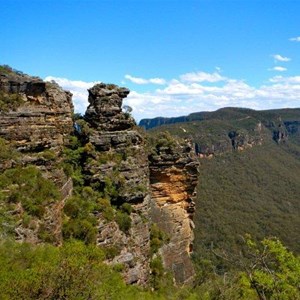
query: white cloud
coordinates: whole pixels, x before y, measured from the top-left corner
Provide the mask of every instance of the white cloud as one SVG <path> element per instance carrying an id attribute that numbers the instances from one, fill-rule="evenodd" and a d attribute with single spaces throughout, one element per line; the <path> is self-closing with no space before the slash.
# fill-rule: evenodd
<path id="1" fill-rule="evenodd" d="M 226 80 L 226 78 L 222 76 L 217 72 L 212 73 L 200 72 L 194 72 L 190 73 L 187 73 L 180 76 L 180 78 L 182 81 L 191 82 L 210 82 L 212 83 Z"/>
<path id="2" fill-rule="evenodd" d="M 282 77 L 284 76 L 276 76 L 272 78 L 271 77 L 270 82 L 274 83 L 278 83 L 293 84 L 300 84 L 300 76 Z"/>
<path id="3" fill-rule="evenodd" d="M 282 56 L 278 54 L 274 54 L 276 55 L 272 55 L 272 56 L 276 62 L 278 61 L 283 62 L 287 62 L 291 60 L 290 58 Z"/>
<path id="4" fill-rule="evenodd" d="M 153 78 L 149 79 L 149 82 L 153 84 L 157 84 L 162 85 L 166 84 L 166 83 L 165 79 L 159 78 Z"/>
<path id="5" fill-rule="evenodd" d="M 300 36 L 292 38 L 288 39 L 291 41 L 297 42 L 300 42 Z"/>
<path id="6" fill-rule="evenodd" d="M 126 76 L 125 74 L 125 79 L 126 79 L 136 84 L 142 85 L 145 84 L 155 84 L 162 85 L 166 84 L 166 80 L 162 78 L 154 78 L 146 79 L 138 77 L 130 76 L 132 75 L 127 74 Z"/>
<path id="7" fill-rule="evenodd" d="M 276 66 L 271 69 L 268 70 L 272 71 L 279 71 L 280 72 L 287 71 L 287 68 L 279 66 Z"/>
<path id="8" fill-rule="evenodd" d="M 127 74 L 126 76 L 125 74 L 125 78 L 132 82 L 136 84 L 146 84 L 148 83 L 146 79 L 141 78 L 137 77 L 133 77 L 133 76 Z"/>
<path id="9" fill-rule="evenodd" d="M 43 80 L 47 81 L 51 81 L 53 80 L 56 82 L 64 89 L 70 91 L 73 95 L 74 110 L 79 113 L 84 114 L 86 109 L 88 105 L 88 92 L 87 90 L 97 83 L 101 83 L 99 81 L 97 82 L 87 82 L 76 80 L 71 80 L 64 78 L 49 76 L 48 76 Z"/>
<path id="10" fill-rule="evenodd" d="M 142 118 L 151 118 L 161 116 L 167 117 L 185 115 L 193 112 L 202 111 L 212 111 L 226 106 L 241 107 L 246 107 L 256 109 L 264 109 L 288 107 L 300 107 L 300 76 L 289 77 L 275 76 L 269 79 L 269 84 L 263 85 L 259 87 L 253 87 L 243 80 L 234 79 L 222 77 L 224 81 L 213 84 L 210 80 L 208 83 L 202 82 L 195 82 L 193 77 L 186 77 L 184 73 L 179 79 L 173 79 L 162 89 L 158 89 L 145 93 L 131 92 L 125 102 L 134 108 L 133 113 L 134 117 L 138 120 Z M 184 81 L 188 78 L 191 81 Z M 196 73 L 186 73 L 190 75 Z"/>

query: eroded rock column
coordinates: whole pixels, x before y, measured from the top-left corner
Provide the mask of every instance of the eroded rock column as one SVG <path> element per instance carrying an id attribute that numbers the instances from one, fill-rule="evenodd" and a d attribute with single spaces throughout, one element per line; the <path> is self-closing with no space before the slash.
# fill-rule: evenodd
<path id="1" fill-rule="evenodd" d="M 109 84 L 98 84 L 89 90 L 89 106 L 86 112 L 85 119 L 90 125 L 92 130 L 89 136 L 89 142 L 95 149 L 86 163 L 84 173 L 89 184 L 103 190 L 110 188 L 116 189 L 116 194 L 111 201 L 114 206 L 121 208 L 128 203 L 132 209 L 130 213 L 131 225 L 127 231 L 122 230 L 115 220 L 109 220 L 103 214 L 99 213 L 99 219 L 97 243 L 102 246 L 116 250 L 117 255 L 108 261 L 113 264 L 120 263 L 124 266 L 124 277 L 127 282 L 142 284 L 146 283 L 149 275 L 149 252 L 150 248 L 149 239 L 149 174 L 148 159 L 145 150 L 145 144 L 143 136 L 138 132 L 133 119 L 128 113 L 122 111 L 122 101 L 129 93 L 128 89 Z"/>

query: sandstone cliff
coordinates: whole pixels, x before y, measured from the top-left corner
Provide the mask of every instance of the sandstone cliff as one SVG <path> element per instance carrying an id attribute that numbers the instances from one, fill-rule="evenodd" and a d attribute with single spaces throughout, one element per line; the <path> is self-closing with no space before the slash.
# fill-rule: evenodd
<path id="1" fill-rule="evenodd" d="M 72 192 L 72 182 L 67 178 L 59 164 L 62 159 L 61 154 L 67 137 L 73 130 L 73 124 L 72 120 L 73 106 L 70 93 L 63 90 L 55 83 L 44 82 L 39 78 L 26 75 L 21 73 L 17 73 L 8 68 L 2 68 L 0 73 L 0 91 L 1 95 L 0 108 L 0 137 L 6 140 L 12 148 L 21 152 L 17 161 L 4 161 L 0 164 L 2 168 L 2 172 L 9 167 L 19 165 L 24 167 L 30 164 L 36 166 L 43 172 L 43 176 L 54 182 L 57 188 L 61 191 L 60 200 L 46 206 L 43 214 L 39 218 L 33 217 L 28 227 L 21 222 L 17 223 L 15 229 L 16 238 L 36 243 L 40 241 L 38 236 L 42 229 L 46 232 L 52 235 L 52 242 L 57 243 L 61 243 L 61 225 L 63 201 Z M 21 219 L 25 216 L 24 208 L 18 204 L 13 213 Z"/>
<path id="2" fill-rule="evenodd" d="M 165 268 L 172 272 L 177 283 L 184 283 L 190 281 L 194 275 L 194 269 L 190 257 L 193 250 L 194 230 L 193 218 L 195 209 L 195 205 L 194 201 L 197 182 L 197 169 L 198 165 L 195 158 L 192 145 L 187 140 L 180 144 L 177 140 L 170 140 L 170 136 L 161 136 L 152 149 L 152 153 L 149 157 L 150 161 L 151 209 L 151 218 L 167 236 L 168 240 L 160 249 L 159 253 L 162 257 Z"/>
<path id="3" fill-rule="evenodd" d="M 13 140 L 18 150 L 25 152 L 40 152 L 45 149 L 56 149 L 64 144 L 64 138 L 72 132 L 73 125 L 72 120 L 73 107 L 71 93 L 63 90 L 54 82 L 45 82 L 38 78 L 25 75 L 20 75 L 12 72 L 0 75 L 0 90 L 7 94 L 18 94 L 21 98 L 19 105 L 13 110 L 5 111 L 1 110 L 0 129 L 0 136 L 9 140 Z"/>

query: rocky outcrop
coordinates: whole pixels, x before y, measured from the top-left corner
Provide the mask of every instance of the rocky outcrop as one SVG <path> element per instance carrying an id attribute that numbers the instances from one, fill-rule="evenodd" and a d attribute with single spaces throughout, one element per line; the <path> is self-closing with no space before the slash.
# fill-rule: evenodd
<path id="1" fill-rule="evenodd" d="M 152 221 L 168 236 L 168 242 L 163 245 L 159 251 L 166 269 L 172 272 L 177 283 L 185 283 L 192 279 L 194 275 L 194 269 L 190 257 L 193 250 L 193 242 L 194 236 L 193 232 L 194 226 L 193 219 L 195 208 L 195 204 L 193 200 L 195 196 L 195 191 L 197 183 L 197 163 L 194 152 L 188 141 L 185 141 L 182 145 L 175 142 L 168 145 L 156 145 L 154 152 L 150 156 L 150 173 L 151 195 L 151 215 Z"/>
<path id="2" fill-rule="evenodd" d="M 22 102 L 14 110 L 4 111 L 0 109 L 0 136 L 8 140 L 13 141 L 17 149 L 24 152 L 40 152 L 46 149 L 57 149 L 65 143 L 64 138 L 71 133 L 73 128 L 72 117 L 73 110 L 72 97 L 71 93 L 63 90 L 54 82 L 45 82 L 38 78 L 12 73 L 1 74 L 0 79 L 0 90 L 8 94 L 16 94 L 22 97 Z"/>
<path id="3" fill-rule="evenodd" d="M 236 150 L 240 151 L 245 149 L 250 148 L 256 145 L 260 145 L 263 141 L 262 126 L 261 122 L 258 122 L 254 128 L 250 131 L 242 130 L 233 130 L 228 133 L 228 137 L 229 137 L 231 142 L 232 150 Z"/>
<path id="4" fill-rule="evenodd" d="M 288 139 L 288 131 L 286 127 L 282 121 L 280 117 L 278 120 L 278 123 L 273 126 L 274 127 L 273 132 L 273 140 L 277 142 L 278 144 L 286 142 Z"/>
<path id="5" fill-rule="evenodd" d="M 73 114 L 72 94 L 62 89 L 54 82 L 45 82 L 39 78 L 29 76 L 5 67 L 0 67 L 0 137 L 8 141 L 10 146 L 19 152 L 18 160 L 3 161 L 0 165 L 2 172 L 6 169 L 19 165 L 23 166 L 32 165 L 36 166 L 41 170 L 44 177 L 54 182 L 61 193 L 60 200 L 45 207 L 45 212 L 38 218 L 33 217 L 29 225 L 24 227 L 24 222 L 20 222 L 15 229 L 16 239 L 36 243 L 40 242 L 39 234 L 42 230 L 51 234 L 53 243 L 58 244 L 62 241 L 61 231 L 62 221 L 62 210 L 64 201 L 72 192 L 72 181 L 67 178 L 60 165 L 62 158 L 61 154 L 67 138 L 73 131 L 72 112 Z M 13 213 L 21 220 L 24 215 L 24 211 L 18 202 Z"/>
<path id="6" fill-rule="evenodd" d="M 133 127 L 135 124 L 134 120 L 131 118 L 129 114 L 122 112 L 122 104 L 123 98 L 127 97 L 130 91 L 125 88 L 121 88 L 113 84 L 108 84 L 100 83 L 88 90 L 89 94 L 88 100 L 90 104 L 87 109 L 85 116 L 85 118 L 92 126 L 100 131 L 114 131 L 127 130 Z"/>
<path id="7" fill-rule="evenodd" d="M 300 134 L 300 121 L 288 121 L 284 122 L 285 127 L 289 135 L 294 136 L 299 136 Z"/>
<path id="8" fill-rule="evenodd" d="M 92 149 L 84 167 L 85 178 L 88 184 L 105 191 L 110 195 L 112 204 L 119 208 L 125 203 L 129 204 L 132 209 L 130 213 L 131 225 L 127 231 L 122 230 L 115 220 L 108 220 L 100 214 L 99 218 L 97 244 L 108 248 L 113 247 L 119 249 L 118 254 L 108 262 L 113 263 L 121 263 L 125 266 L 124 277 L 127 282 L 143 284 L 147 281 L 149 273 L 149 223 L 145 220 L 149 220 L 149 171 L 144 139 L 138 131 L 132 118 L 129 114 L 122 111 L 122 100 L 128 95 L 129 90 L 113 85 L 101 83 L 96 85 L 89 90 L 89 105 L 86 112 L 85 119 L 91 127 L 88 143 Z"/>

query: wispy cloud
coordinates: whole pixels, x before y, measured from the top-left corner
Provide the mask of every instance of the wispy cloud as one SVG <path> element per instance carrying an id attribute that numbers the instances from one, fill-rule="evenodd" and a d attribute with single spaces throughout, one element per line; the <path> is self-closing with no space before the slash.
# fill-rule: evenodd
<path id="1" fill-rule="evenodd" d="M 300 42 L 300 36 L 296 37 L 295 37 L 288 39 L 291 41 L 296 42 Z"/>
<path id="2" fill-rule="evenodd" d="M 220 75 L 219 72 L 210 73 L 202 72 L 194 72 L 190 73 L 187 73 L 180 76 L 180 78 L 182 81 L 191 82 L 212 82 L 210 83 L 222 81 L 226 80 L 226 78 Z"/>
<path id="3" fill-rule="evenodd" d="M 276 54 L 271 56 L 274 58 L 275 62 L 279 61 L 282 62 L 287 62 L 291 60 L 290 58 L 282 56 L 283 55 Z"/>
<path id="4" fill-rule="evenodd" d="M 287 68 L 279 66 L 276 66 L 268 70 L 273 71 L 277 71 L 282 72 L 287 71 Z"/>
<path id="5" fill-rule="evenodd" d="M 276 76 L 272 78 L 271 77 L 270 82 L 277 83 L 284 83 L 290 85 L 295 85 L 293 84 L 300 85 L 300 76 L 282 77 L 284 76 Z M 300 88 L 300 86 L 297 86 L 297 88 Z"/>
<path id="6" fill-rule="evenodd" d="M 138 77 L 130 76 L 132 75 L 127 74 L 126 76 L 125 74 L 125 79 L 126 79 L 136 84 L 142 85 L 145 84 L 153 84 L 162 85 L 166 84 L 166 80 L 162 78 L 154 78 L 146 79 Z"/>
<path id="7" fill-rule="evenodd" d="M 88 82 L 76 80 L 70 80 L 66 78 L 55 77 L 51 76 L 47 76 L 44 80 L 46 81 L 50 81 L 54 80 L 56 82 L 63 88 L 66 90 L 70 91 L 73 95 L 73 101 L 76 113 L 77 112 L 84 113 L 88 105 L 88 92 L 87 90 L 97 83 L 100 83 L 100 81 L 94 82 Z"/>

